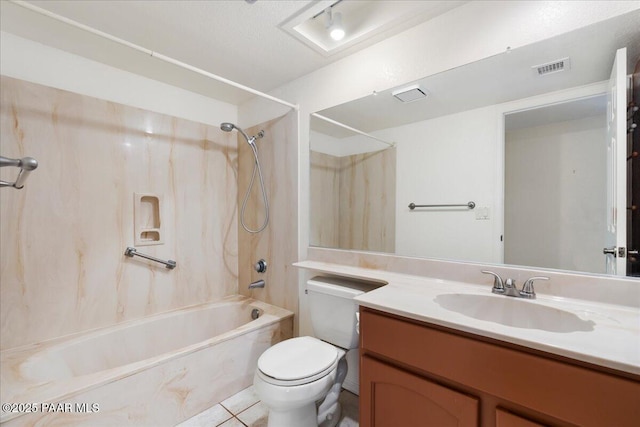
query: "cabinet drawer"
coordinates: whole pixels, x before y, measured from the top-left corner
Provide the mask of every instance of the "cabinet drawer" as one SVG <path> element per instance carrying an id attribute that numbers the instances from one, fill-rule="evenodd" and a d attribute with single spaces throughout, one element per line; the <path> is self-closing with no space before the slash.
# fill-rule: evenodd
<path id="1" fill-rule="evenodd" d="M 640 426 L 640 382 L 567 363 L 503 346 L 496 342 L 481 341 L 465 335 L 461 335 L 394 317 L 363 307 L 361 311 L 361 345 L 362 353 L 397 361 L 401 364 L 499 398 L 567 422 L 585 426 Z"/>

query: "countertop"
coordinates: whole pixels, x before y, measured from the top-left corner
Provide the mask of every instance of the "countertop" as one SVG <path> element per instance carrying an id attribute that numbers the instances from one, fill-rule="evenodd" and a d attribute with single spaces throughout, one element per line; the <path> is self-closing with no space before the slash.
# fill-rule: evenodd
<path id="1" fill-rule="evenodd" d="M 438 296 L 449 294 L 483 295 L 489 298 L 511 298 L 492 294 L 490 285 L 479 285 L 350 266 L 313 261 L 304 261 L 293 264 L 301 268 L 346 277 L 379 282 L 383 286 L 354 298 L 360 305 L 404 317 L 503 341 L 640 376 L 640 310 L 630 306 L 603 304 L 597 302 L 539 294 L 536 300 L 521 300 L 525 304 L 535 304 L 569 312 L 593 325 L 592 330 L 585 331 L 559 332 L 509 326 L 491 321 L 481 320 L 444 308 L 435 301 Z"/>

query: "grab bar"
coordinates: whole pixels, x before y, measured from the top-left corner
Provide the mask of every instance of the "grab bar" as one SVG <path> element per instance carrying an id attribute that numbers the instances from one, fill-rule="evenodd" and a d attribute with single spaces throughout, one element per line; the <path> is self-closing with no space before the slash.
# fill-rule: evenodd
<path id="1" fill-rule="evenodd" d="M 428 205 L 417 205 L 414 203 L 410 203 L 408 206 L 410 210 L 414 210 L 416 208 L 420 208 L 424 207 L 428 208 L 433 207 L 466 207 L 469 209 L 474 209 L 476 205 L 475 202 L 471 201 L 466 204 L 450 204 Z"/>
<path id="2" fill-rule="evenodd" d="M 0 156 L 0 167 L 10 166 L 19 167 L 20 171 L 14 183 L 0 180 L 0 187 L 12 187 L 16 189 L 22 189 L 26 180 L 30 173 L 38 167 L 38 162 L 33 158 L 29 157 L 25 157 L 21 159 L 11 159 L 6 157 Z"/>
<path id="3" fill-rule="evenodd" d="M 132 257 L 137 256 L 153 261 L 160 263 L 165 265 L 167 269 L 174 269 L 177 265 L 175 261 L 171 260 L 165 261 L 146 254 L 138 253 L 136 249 L 132 247 L 127 247 L 124 253 L 125 256 Z"/>

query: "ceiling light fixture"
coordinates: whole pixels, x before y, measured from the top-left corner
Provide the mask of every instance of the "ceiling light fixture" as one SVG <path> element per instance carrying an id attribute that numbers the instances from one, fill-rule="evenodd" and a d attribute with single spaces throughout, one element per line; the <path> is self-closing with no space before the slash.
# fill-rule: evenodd
<path id="1" fill-rule="evenodd" d="M 345 31 L 342 25 L 342 14 L 339 12 L 333 12 L 331 6 L 325 10 L 327 16 L 326 27 L 329 32 L 331 38 L 336 41 L 339 41 L 343 39 L 345 35 Z"/>

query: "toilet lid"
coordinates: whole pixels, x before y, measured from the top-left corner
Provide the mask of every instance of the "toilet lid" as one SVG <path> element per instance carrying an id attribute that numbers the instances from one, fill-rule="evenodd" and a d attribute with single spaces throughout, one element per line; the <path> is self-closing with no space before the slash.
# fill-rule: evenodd
<path id="1" fill-rule="evenodd" d="M 266 350 L 260 357 L 258 361 L 258 369 L 263 373 L 278 380 L 291 381 L 309 377 L 317 374 L 325 370 L 330 367 L 335 363 L 339 353 L 335 347 L 322 341 L 312 337 L 299 337 L 280 342 Z"/>

